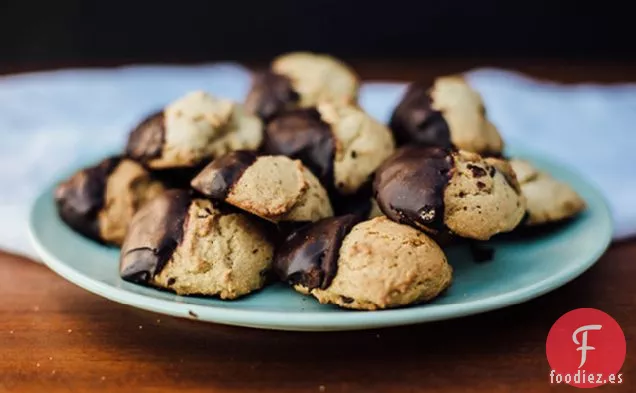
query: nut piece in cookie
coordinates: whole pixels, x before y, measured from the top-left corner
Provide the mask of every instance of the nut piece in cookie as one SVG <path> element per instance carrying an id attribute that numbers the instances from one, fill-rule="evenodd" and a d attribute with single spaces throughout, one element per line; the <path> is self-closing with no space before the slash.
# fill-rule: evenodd
<path id="1" fill-rule="evenodd" d="M 488 120 L 483 101 L 479 93 L 471 88 L 461 76 L 446 76 L 435 79 L 432 85 L 419 82 L 411 84 L 407 89 L 402 99 L 395 109 L 390 120 L 389 125 L 393 132 L 398 145 L 413 144 L 428 146 L 436 146 L 445 148 L 454 147 L 461 150 L 478 153 L 484 156 L 500 156 L 503 149 L 503 141 L 496 127 Z"/>
<path id="2" fill-rule="evenodd" d="M 182 295 L 203 295 L 218 296 L 223 299 L 234 299 L 259 289 L 265 284 L 266 274 L 271 266 L 273 247 L 266 237 L 266 230 L 254 218 L 242 213 L 222 211 L 207 199 L 193 199 L 187 190 L 169 190 L 146 205 L 134 217 L 122 248 L 120 259 L 120 276 L 127 281 L 167 289 Z"/>
<path id="3" fill-rule="evenodd" d="M 277 114 L 290 109 L 311 107 L 320 102 L 331 102 L 349 104 L 356 104 L 359 86 L 358 77 L 350 67 L 341 61 L 329 55 L 306 52 L 294 52 L 279 56 L 272 62 L 269 70 L 254 75 L 251 89 L 246 99 L 245 103 L 247 110 L 267 121 Z"/>
<path id="4" fill-rule="evenodd" d="M 521 222 L 525 213 L 525 201 L 514 173 L 506 161 L 493 158 L 484 158 L 474 153 L 434 147 L 406 146 L 398 149 L 395 154 L 382 164 L 376 173 L 373 185 L 375 198 L 382 212 L 390 219 L 436 235 L 454 234 L 460 237 L 478 240 L 487 240 L 496 234 L 511 231 Z"/>
<path id="5" fill-rule="evenodd" d="M 292 110 L 275 117 L 266 126 L 263 151 L 268 154 L 278 154 L 301 160 L 316 175 L 331 194 L 350 195 L 357 193 L 361 188 L 369 183 L 374 172 L 381 163 L 393 153 L 395 146 L 390 130 L 357 107 L 330 103 L 321 103 L 316 107 Z"/>
<path id="6" fill-rule="evenodd" d="M 218 98 L 201 91 L 194 91 L 182 97 L 144 120 L 130 133 L 126 149 L 127 155 L 153 169 L 193 167 L 208 162 L 214 158 L 236 150 L 256 150 L 262 142 L 262 123 L 259 118 L 246 112 L 242 105 L 226 99 Z"/>
<path id="7" fill-rule="evenodd" d="M 285 156 L 258 156 L 250 151 L 236 151 L 221 157 L 208 164 L 192 181 L 192 187 L 205 196 L 215 200 L 222 201 L 272 222 L 294 222 L 315 221 L 334 214 L 326 191 L 312 172 L 298 160 L 293 160 Z"/>
<path id="8" fill-rule="evenodd" d="M 306 226 L 291 234 L 275 254 L 274 269 L 280 278 L 294 286 L 299 292 L 312 295 L 324 304 L 335 304 L 341 307 L 364 310 L 375 310 L 415 304 L 433 299 L 450 286 L 452 279 L 452 269 L 440 247 L 425 234 L 408 226 L 393 222 L 385 217 L 378 217 L 364 222 L 354 215 L 348 215 L 324 219 Z"/>
<path id="9" fill-rule="evenodd" d="M 136 211 L 148 201 L 164 191 L 162 183 L 154 179 L 147 170 L 137 163 L 131 160 L 119 157 L 110 157 L 91 167 L 85 168 L 58 185 L 55 192 L 55 199 L 58 212 L 62 220 L 74 230 L 91 239 L 106 244 L 120 245 L 124 238 L 128 225 Z"/>
<path id="10" fill-rule="evenodd" d="M 521 190 L 527 201 L 527 211 L 528 215 L 523 225 L 533 226 L 561 221 L 575 216 L 586 208 L 586 203 L 570 186 L 553 178 L 549 173 L 539 170 L 533 166 L 530 162 L 520 159 L 513 159 L 508 162 L 516 174 L 516 176 L 521 186 Z"/>

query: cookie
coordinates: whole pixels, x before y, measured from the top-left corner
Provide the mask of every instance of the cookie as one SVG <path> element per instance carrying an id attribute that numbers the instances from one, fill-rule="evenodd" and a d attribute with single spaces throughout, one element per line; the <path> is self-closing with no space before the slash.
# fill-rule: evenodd
<path id="1" fill-rule="evenodd" d="M 333 215 L 333 210 L 326 191 L 312 172 L 298 160 L 293 160 L 285 156 L 258 155 L 249 151 L 237 151 L 216 159 L 203 169 L 192 181 L 192 187 L 203 195 L 214 200 L 222 201 L 272 222 L 311 222 Z"/>
<path id="2" fill-rule="evenodd" d="M 290 78 L 284 75 L 276 73 L 270 70 L 255 72 L 252 77 L 252 84 L 245 101 L 245 107 L 250 113 L 254 114 L 266 122 L 278 114 L 293 109 L 299 108 L 301 102 L 299 93 L 294 89 Z"/>
<path id="3" fill-rule="evenodd" d="M 430 238 L 418 230 L 392 221 L 384 216 L 361 222 L 354 214 L 324 219 L 304 227 L 293 233 L 276 252 L 274 258 L 274 270 L 282 280 L 289 283 L 301 293 L 310 294 L 324 304 L 334 304 L 346 308 L 368 310 L 391 308 L 423 302 L 435 298 L 452 283 L 452 269 L 440 247 Z"/>
<path id="4" fill-rule="evenodd" d="M 395 154 L 382 164 L 376 173 L 373 186 L 375 199 L 383 213 L 392 220 L 412 226 L 433 235 L 453 234 L 460 237 L 478 240 L 487 240 L 496 234 L 512 231 L 521 221 L 525 213 L 526 205 L 514 173 L 506 161 L 494 158 L 484 158 L 474 153 L 436 147 L 406 146 L 398 149 Z"/>
<path id="5" fill-rule="evenodd" d="M 521 190 L 527 201 L 527 217 L 523 225 L 534 226 L 561 221 L 575 216 L 586 208 L 586 202 L 567 184 L 557 180 L 548 173 L 537 169 L 530 162 L 520 159 L 513 159 L 509 162 L 521 186 Z"/>
<path id="6" fill-rule="evenodd" d="M 188 190 L 169 190 L 145 205 L 134 217 L 121 250 L 120 263 L 120 275 L 125 281 L 166 289 L 181 295 L 200 295 L 217 296 L 223 299 L 235 299 L 259 289 L 265 284 L 267 274 L 271 267 L 273 248 L 267 237 L 267 230 L 256 219 L 240 212 L 228 211 L 214 205 L 210 200 L 193 198 Z"/>
<path id="7" fill-rule="evenodd" d="M 193 167 L 206 163 L 217 157 L 236 150 L 256 150 L 262 142 L 262 123 L 259 118 L 246 112 L 243 106 L 230 100 L 215 97 L 202 91 L 196 91 L 189 93 L 167 106 L 161 111 L 153 114 L 144 120 L 130 133 L 126 148 L 127 155 L 153 169 Z"/>
<path id="8" fill-rule="evenodd" d="M 431 85 L 419 82 L 410 84 L 401 100 L 394 110 L 389 122 L 389 126 L 393 132 L 398 145 L 414 144 L 447 148 L 454 147 L 461 150 L 478 153 L 484 156 L 500 156 L 505 145 L 496 127 L 488 119 L 482 98 L 478 92 L 471 88 L 461 76 L 444 76 L 436 79 Z"/>
<path id="9" fill-rule="evenodd" d="M 246 98 L 245 105 L 248 110 L 267 121 L 276 115 L 289 109 L 311 107 L 316 105 L 320 102 L 331 102 L 349 104 L 356 104 L 360 82 L 356 74 L 350 67 L 341 61 L 329 55 L 306 52 L 294 52 L 277 57 L 271 64 L 270 69 L 263 72 L 259 72 L 254 75 L 251 88 Z"/>
<path id="10" fill-rule="evenodd" d="M 391 132 L 388 128 L 371 117 L 359 108 L 353 106 L 323 103 L 315 107 L 292 110 L 275 117 L 266 127 L 262 150 L 267 154 L 282 155 L 301 160 L 319 179 L 331 194 L 350 195 L 357 193 L 364 185 L 369 183 L 373 173 L 381 163 L 393 153 L 395 146 Z"/>
<path id="11" fill-rule="evenodd" d="M 110 157 L 93 166 L 81 170 L 60 184 L 55 191 L 55 200 L 59 216 L 66 224 L 79 233 L 91 239 L 105 244 L 120 245 L 123 240 L 132 217 L 144 204 L 164 191 L 164 185 L 152 177 L 150 173 L 139 164 L 131 160 L 119 157 Z"/>

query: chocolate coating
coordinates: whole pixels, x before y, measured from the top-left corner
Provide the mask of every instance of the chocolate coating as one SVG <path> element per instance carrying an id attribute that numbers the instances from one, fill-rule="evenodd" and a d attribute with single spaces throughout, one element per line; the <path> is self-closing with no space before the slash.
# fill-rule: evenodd
<path id="1" fill-rule="evenodd" d="M 264 153 L 274 155 L 284 155 L 294 159 L 299 159 L 307 168 L 311 170 L 314 174 L 328 190 L 334 189 L 334 173 L 335 140 L 329 124 L 323 121 L 317 109 L 313 108 L 305 108 L 288 111 L 272 119 L 265 129 L 265 139 L 262 149 Z"/>
<path id="2" fill-rule="evenodd" d="M 336 216 L 350 214 L 354 214 L 360 217 L 364 220 L 366 220 L 371 212 L 372 208 L 371 200 L 373 196 L 372 181 L 368 181 L 360 187 L 360 188 L 354 195 L 341 195 L 333 194 L 329 196 Z"/>
<path id="3" fill-rule="evenodd" d="M 269 234 L 274 236 L 271 239 L 273 245 L 277 248 L 286 242 L 286 239 L 293 233 L 303 227 L 307 225 L 311 225 L 312 221 L 281 221 L 273 225 L 275 230 Z"/>
<path id="4" fill-rule="evenodd" d="M 393 133 L 397 145 L 414 144 L 429 146 L 436 146 L 444 148 L 448 148 L 452 147 L 450 131 L 448 124 L 440 111 L 435 110 L 432 106 L 432 99 L 430 95 L 430 87 L 422 83 L 413 83 L 408 88 L 402 99 L 395 109 L 389 122 L 389 126 Z"/>
<path id="5" fill-rule="evenodd" d="M 231 190 L 233 186 L 240 178 L 247 168 L 253 164 L 257 158 L 257 154 L 251 151 L 238 150 L 227 154 L 216 159 L 207 165 L 191 182 L 191 186 L 197 191 L 208 197 L 219 200 L 224 200 Z"/>
<path id="6" fill-rule="evenodd" d="M 126 150 L 126 154 L 133 159 L 143 162 L 155 158 L 160 157 L 162 152 L 163 146 L 165 142 L 165 130 L 164 115 L 163 110 L 152 114 L 145 118 L 138 126 L 133 129 L 129 135 Z"/>
<path id="7" fill-rule="evenodd" d="M 155 275 L 159 274 L 183 238 L 185 222 L 191 201 L 191 196 L 188 190 L 169 190 L 160 196 L 154 199 L 142 208 L 134 217 L 121 250 L 120 265 L 120 275 L 122 279 L 136 283 L 148 283 Z"/>
<path id="8" fill-rule="evenodd" d="M 368 218 L 371 212 L 372 208 L 372 204 L 371 197 L 364 198 L 357 196 L 353 197 L 346 197 L 337 200 L 334 204 L 334 214 L 337 215 L 352 214 L 364 219 Z"/>
<path id="9" fill-rule="evenodd" d="M 267 121 L 277 114 L 296 106 L 300 98 L 299 94 L 295 91 L 288 77 L 268 70 L 254 74 L 252 86 L 244 104 L 248 110 L 258 116 L 263 120 Z"/>
<path id="10" fill-rule="evenodd" d="M 110 157 L 91 167 L 86 168 L 76 173 L 71 177 L 57 186 L 54 197 L 59 215 L 64 222 L 77 232 L 95 241 L 102 242 L 99 225 L 98 214 L 104 204 L 108 176 L 113 172 L 121 160 L 121 157 Z"/>
<path id="11" fill-rule="evenodd" d="M 398 149 L 392 156 L 383 163 L 376 173 L 373 185 L 375 198 L 379 207 L 385 215 L 394 221 L 412 226 L 419 229 L 426 228 L 441 230 L 445 228 L 444 221 L 444 191 L 452 174 L 454 161 L 450 150 L 435 147 L 407 146 Z"/>
<path id="12" fill-rule="evenodd" d="M 345 237 L 360 220 L 355 214 L 336 217 L 331 217 L 320 220 L 312 224 L 305 225 L 288 236 L 286 240 L 278 249 L 274 257 L 274 270 L 281 279 L 293 285 L 299 284 L 309 289 L 319 288 L 324 289 L 328 288 L 336 274 L 340 248 Z"/>
<path id="13" fill-rule="evenodd" d="M 182 167 L 162 169 L 149 169 L 153 178 L 161 182 L 167 188 L 189 189 L 191 181 L 196 175 L 202 171 L 209 162 L 207 161 L 192 167 Z"/>

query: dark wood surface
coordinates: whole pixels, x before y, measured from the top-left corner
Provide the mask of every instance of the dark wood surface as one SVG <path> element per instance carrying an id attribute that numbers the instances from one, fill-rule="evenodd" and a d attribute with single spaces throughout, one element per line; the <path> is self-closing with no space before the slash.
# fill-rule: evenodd
<path id="1" fill-rule="evenodd" d="M 571 387 L 550 385 L 548 364 L 545 355 L 545 340 L 551 325 L 565 312 L 581 307 L 599 308 L 613 316 L 623 328 L 628 344 L 622 384 L 603 387 L 603 392 L 636 391 L 636 364 L 634 360 L 636 331 L 636 239 L 614 244 L 593 268 L 569 284 L 547 295 L 524 304 L 476 316 L 435 323 L 369 331 L 325 333 L 275 332 L 200 323 L 150 313 L 110 302 L 69 284 L 43 266 L 16 256 L 0 252 L 0 388 L 0 392 L 154 392 L 158 391 L 303 392 L 519 392 L 574 391 Z M 487 63 L 522 70 L 543 78 L 568 82 L 587 81 L 619 82 L 636 80 L 636 69 L 630 65 L 577 64 L 529 62 L 500 62 Z M 473 67 L 476 63 L 456 61 L 401 64 L 394 62 L 354 62 L 364 77 L 400 79 L 426 78 L 449 71 L 460 71 Z"/>

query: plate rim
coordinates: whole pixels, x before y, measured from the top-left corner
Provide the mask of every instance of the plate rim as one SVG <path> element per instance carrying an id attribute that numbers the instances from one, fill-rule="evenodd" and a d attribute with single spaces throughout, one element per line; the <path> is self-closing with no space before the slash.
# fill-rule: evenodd
<path id="1" fill-rule="evenodd" d="M 310 331 L 362 330 L 415 324 L 463 317 L 487 312 L 525 302 L 541 296 L 566 284 L 582 274 L 594 265 L 606 251 L 612 241 L 613 225 L 608 202 L 596 185 L 574 169 L 539 152 L 523 149 L 513 155 L 550 166 L 556 167 L 577 179 L 577 183 L 583 183 L 600 203 L 596 207 L 601 209 L 607 225 L 599 234 L 600 238 L 594 251 L 577 263 L 572 263 L 558 274 L 518 289 L 493 296 L 468 302 L 434 305 L 419 309 L 415 307 L 373 311 L 340 310 L 336 313 L 331 312 L 311 311 L 299 313 L 228 308 L 211 305 L 205 305 L 182 303 L 133 292 L 97 280 L 71 267 L 51 253 L 38 239 L 36 232 L 37 220 L 35 216 L 36 208 L 44 198 L 50 198 L 55 183 L 44 188 L 32 201 L 29 211 L 28 232 L 29 238 L 36 252 L 42 259 L 45 265 L 61 277 L 84 290 L 118 303 L 156 313 L 206 322 L 273 330 Z"/>

